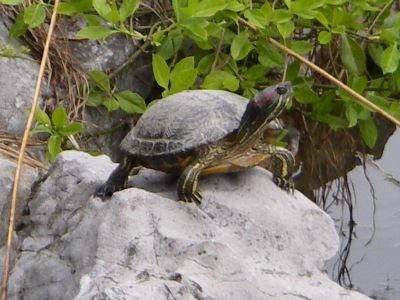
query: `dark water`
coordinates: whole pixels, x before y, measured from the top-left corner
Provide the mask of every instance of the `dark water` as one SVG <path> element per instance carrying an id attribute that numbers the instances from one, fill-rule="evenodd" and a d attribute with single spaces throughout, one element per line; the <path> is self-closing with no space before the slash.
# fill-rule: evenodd
<path id="1" fill-rule="evenodd" d="M 387 143 L 382 157 L 379 161 L 367 162 L 365 172 L 361 166 L 351 171 L 348 175 L 354 187 L 355 197 L 353 195 L 353 219 L 357 224 L 354 228 L 350 250 L 347 262 L 348 274 L 354 289 L 376 299 L 400 300 L 400 183 L 395 179 L 400 180 L 400 133 L 398 129 Z M 343 232 L 342 239 L 342 248 L 348 239 L 348 222 L 349 218 L 348 207 L 337 205 L 329 208 L 328 212 L 335 221 L 339 233 Z M 336 262 L 338 258 L 337 256 L 328 263 L 328 271 L 333 278 L 337 277 L 337 267 Z M 348 278 L 345 283 L 349 284 Z"/>

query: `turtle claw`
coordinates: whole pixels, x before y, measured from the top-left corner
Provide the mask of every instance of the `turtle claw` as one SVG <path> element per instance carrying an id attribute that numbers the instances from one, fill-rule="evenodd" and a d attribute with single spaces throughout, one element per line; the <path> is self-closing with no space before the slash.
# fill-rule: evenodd
<path id="1" fill-rule="evenodd" d="M 94 196 L 100 197 L 103 200 L 105 200 L 113 195 L 113 193 L 122 189 L 122 187 L 107 182 L 97 187 L 94 193 Z"/>
<path id="2" fill-rule="evenodd" d="M 197 191 L 192 195 L 192 203 L 193 201 L 196 205 L 200 206 L 201 204 L 202 198 L 201 194 Z"/>
<path id="3" fill-rule="evenodd" d="M 195 192 L 189 195 L 182 195 L 179 199 L 187 203 L 194 203 L 199 206 L 201 203 L 202 198 L 201 194 L 197 191 L 195 191 Z"/>
<path id="4" fill-rule="evenodd" d="M 286 191 L 291 194 L 294 194 L 295 186 L 295 185 L 292 178 L 274 177 L 273 180 L 276 185 Z"/>

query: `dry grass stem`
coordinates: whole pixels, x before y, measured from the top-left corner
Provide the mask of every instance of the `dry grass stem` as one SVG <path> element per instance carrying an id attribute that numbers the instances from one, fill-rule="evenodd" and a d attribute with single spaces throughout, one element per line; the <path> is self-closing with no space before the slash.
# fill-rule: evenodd
<path id="1" fill-rule="evenodd" d="M 33 122 L 35 110 L 37 106 L 42 83 L 48 56 L 51 40 L 56 22 L 57 11 L 59 0 L 55 0 L 52 14 L 41 62 L 34 95 L 32 103 L 32 108 L 29 115 L 21 143 L 15 175 L 11 198 L 10 217 L 8 227 L 6 246 L 6 250 L 4 262 L 3 278 L 2 283 L 1 296 L 2 300 L 7 300 L 8 281 L 10 269 L 11 252 L 12 248 L 13 235 L 15 224 L 15 215 L 17 200 L 18 189 L 23 161 L 29 135 Z"/>

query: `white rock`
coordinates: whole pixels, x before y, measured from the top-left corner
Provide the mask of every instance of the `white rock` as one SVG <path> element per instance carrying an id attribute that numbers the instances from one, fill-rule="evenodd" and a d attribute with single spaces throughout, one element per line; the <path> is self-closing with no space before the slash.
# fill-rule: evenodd
<path id="1" fill-rule="evenodd" d="M 201 179 L 200 188 L 203 194 L 203 202 L 201 207 L 176 201 L 175 182 L 171 176 L 145 169 L 132 179 L 131 183 L 151 191 L 137 188 L 130 188 L 115 194 L 109 201 L 103 202 L 98 198 L 91 197 L 95 186 L 103 182 L 115 166 L 106 156 L 92 157 L 86 154 L 70 151 L 59 156 L 34 198 L 29 204 L 32 224 L 28 231 L 19 233 L 29 240 L 22 245 L 29 245 L 26 250 L 21 250 L 10 279 L 9 299 L 236 299 L 370 299 L 363 295 L 344 289 L 332 281 L 321 270 L 325 261 L 335 254 L 339 244 L 332 219 L 297 191 L 293 197 L 272 184 L 270 172 L 257 168 L 234 174 L 218 175 Z M 47 242 L 50 237 L 51 241 L 43 248 L 43 241 Z"/>

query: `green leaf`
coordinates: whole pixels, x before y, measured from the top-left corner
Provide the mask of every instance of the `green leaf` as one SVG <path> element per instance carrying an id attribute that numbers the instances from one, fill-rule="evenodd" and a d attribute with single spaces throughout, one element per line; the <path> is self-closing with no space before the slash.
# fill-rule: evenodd
<path id="1" fill-rule="evenodd" d="M 382 58 L 383 49 L 382 45 L 373 43 L 369 43 L 368 46 L 368 52 L 373 60 L 377 66 L 381 66 L 381 62 Z"/>
<path id="2" fill-rule="evenodd" d="M 102 91 L 95 91 L 90 93 L 86 102 L 85 103 L 86 106 L 98 106 L 102 104 L 103 100 L 104 92 Z"/>
<path id="3" fill-rule="evenodd" d="M 301 67 L 301 63 L 297 60 L 294 60 L 293 62 L 288 65 L 286 73 L 286 79 L 289 81 L 294 81 L 297 76 L 299 73 Z"/>
<path id="4" fill-rule="evenodd" d="M 208 23 L 205 29 L 206 29 L 209 37 L 215 37 L 220 38 L 221 36 L 222 28 L 223 30 L 222 26 L 212 22 L 206 22 Z"/>
<path id="5" fill-rule="evenodd" d="M 322 25 L 327 29 L 329 29 L 329 24 L 327 19 L 323 13 L 319 11 L 317 13 L 316 11 L 315 19 L 316 17 L 317 21 L 321 23 L 321 25 Z"/>
<path id="6" fill-rule="evenodd" d="M 223 88 L 230 91 L 237 91 L 239 89 L 239 85 L 240 83 L 239 79 L 234 76 L 230 76 L 224 80 L 223 81 Z"/>
<path id="7" fill-rule="evenodd" d="M 152 67 L 154 76 L 157 83 L 160 86 L 167 90 L 168 90 L 168 87 L 170 75 L 170 71 L 168 66 L 166 62 L 161 56 L 157 54 L 153 54 L 152 57 Z"/>
<path id="8" fill-rule="evenodd" d="M 344 33 L 346 28 L 344 27 L 346 26 L 341 25 L 340 26 L 336 26 L 332 27 L 331 32 L 331 33 L 336 34 L 342 34 Z"/>
<path id="9" fill-rule="evenodd" d="M 81 38 L 87 39 L 91 40 L 102 39 L 106 38 L 112 34 L 117 33 L 119 32 L 117 30 L 113 30 L 102 26 L 88 26 L 83 28 L 76 33 L 76 37 Z"/>
<path id="10" fill-rule="evenodd" d="M 360 94 L 363 93 L 367 86 L 368 81 L 366 77 L 367 76 L 350 76 L 348 83 L 349 86 L 355 91 Z"/>
<path id="11" fill-rule="evenodd" d="M 316 15 L 316 11 L 314 10 L 304 10 L 297 13 L 297 15 L 301 18 L 305 20 L 308 20 L 315 19 Z"/>
<path id="12" fill-rule="evenodd" d="M 257 64 L 252 66 L 243 73 L 243 77 L 247 79 L 247 80 L 256 81 L 261 80 L 259 79 L 265 80 L 264 78 L 266 71 L 266 67 L 260 64 Z"/>
<path id="13" fill-rule="evenodd" d="M 92 7 L 92 2 L 91 0 L 87 0 L 81 1 L 73 0 L 69 2 L 63 2 L 59 3 L 57 11 L 58 14 L 66 15 L 71 16 L 75 14 L 82 13 L 89 11 Z"/>
<path id="14" fill-rule="evenodd" d="M 318 36 L 318 42 L 321 44 L 327 44 L 331 42 L 332 38 L 332 34 L 330 32 L 326 31 L 321 31 Z"/>
<path id="15" fill-rule="evenodd" d="M 309 10 L 314 10 L 324 5 L 325 3 L 325 1 L 305 0 L 298 0 L 294 2 L 292 2 L 291 9 L 296 11 Z"/>
<path id="16" fill-rule="evenodd" d="M 18 5 L 22 3 L 24 1 L 22 0 L 0 0 L 0 4 L 9 5 Z"/>
<path id="17" fill-rule="evenodd" d="M 280 9 L 275 9 L 277 10 L 273 10 L 271 14 L 271 20 L 272 22 L 277 24 L 280 23 L 284 23 L 292 20 L 293 16 L 294 15 L 290 12 L 286 10 Z"/>
<path id="18" fill-rule="evenodd" d="M 102 104 L 106 107 L 108 111 L 114 111 L 118 109 L 119 107 L 119 103 L 116 99 L 112 98 L 108 98 L 104 100 Z"/>
<path id="19" fill-rule="evenodd" d="M 397 30 L 394 28 L 389 28 L 387 29 L 382 29 L 380 32 L 380 36 L 381 40 L 391 43 L 394 41 L 397 41 L 399 37 L 398 36 L 398 30 Z"/>
<path id="20" fill-rule="evenodd" d="M 367 120 L 359 120 L 359 126 L 361 134 L 362 137 L 366 145 L 371 149 L 372 149 L 376 142 L 377 138 L 378 130 L 377 132 L 377 127 L 373 119 L 374 118 L 371 118 Z"/>
<path id="21" fill-rule="evenodd" d="M 232 11 L 237 12 L 244 10 L 245 6 L 244 4 L 237 2 L 239 1 L 229 0 L 225 9 L 228 10 Z"/>
<path id="22" fill-rule="evenodd" d="M 129 114 L 141 114 L 145 111 L 146 107 L 146 105 L 144 99 L 139 95 L 128 90 L 126 90 L 121 92 L 113 95 L 118 100 L 120 108 L 125 112 Z"/>
<path id="23" fill-rule="evenodd" d="M 139 0 L 123 0 L 123 1 L 119 9 L 120 21 L 123 22 L 129 17 L 134 14 L 139 5 Z"/>
<path id="24" fill-rule="evenodd" d="M 329 90 L 325 92 L 324 91 L 321 95 L 317 95 L 319 96 L 319 98 L 318 102 L 316 102 L 312 103 L 312 110 L 313 114 L 324 115 L 328 115 L 332 113 L 338 106 L 338 104 L 335 99 L 337 98 L 335 90 Z M 347 124 L 344 120 L 341 121 L 346 124 L 343 125 L 344 128 Z"/>
<path id="25" fill-rule="evenodd" d="M 224 9 L 227 5 L 226 1 L 222 0 L 203 0 L 197 4 L 195 8 L 195 13 L 192 15 L 195 17 L 209 17 L 213 16 L 220 11 Z"/>
<path id="26" fill-rule="evenodd" d="M 115 2 L 116 1 L 97 0 L 93 0 L 93 6 L 99 15 L 107 21 L 111 23 L 114 23 L 120 21 L 120 16 L 117 9 Z M 111 5 L 108 4 L 110 3 Z"/>
<path id="27" fill-rule="evenodd" d="M 53 112 L 51 118 L 53 124 L 57 131 L 65 125 L 67 121 L 67 116 L 65 111 L 64 108 L 60 107 L 57 107 Z"/>
<path id="28" fill-rule="evenodd" d="M 397 43 L 394 43 L 394 44 L 385 49 L 382 54 L 381 65 L 382 70 L 384 74 L 389 73 L 393 73 L 397 68 L 399 63 L 400 55 Z"/>
<path id="29" fill-rule="evenodd" d="M 9 37 L 12 38 L 17 38 L 25 33 L 26 31 L 29 27 L 24 21 L 24 11 L 21 11 L 16 17 L 14 22 L 11 26 L 9 32 Z"/>
<path id="30" fill-rule="evenodd" d="M 209 73 L 211 69 L 213 63 L 215 59 L 215 55 L 206 55 L 201 58 L 197 65 L 198 73 L 200 75 L 205 75 Z"/>
<path id="31" fill-rule="evenodd" d="M 104 91 L 110 93 L 111 91 L 111 87 L 109 77 L 104 72 L 98 71 L 90 71 L 89 74 L 90 77 L 95 81 L 99 88 L 100 88 Z"/>
<path id="32" fill-rule="evenodd" d="M 259 28 L 265 28 L 268 23 L 268 18 L 267 20 L 263 12 L 259 9 L 251 9 L 249 10 L 245 10 L 244 13 L 245 18 L 247 19 L 249 23 Z"/>
<path id="33" fill-rule="evenodd" d="M 157 47 L 159 47 L 164 39 L 165 38 L 164 33 L 164 32 L 159 29 L 161 28 L 158 28 L 156 32 L 155 32 L 150 36 L 151 42 L 151 44 Z"/>
<path id="34" fill-rule="evenodd" d="M 371 102 L 384 110 L 385 110 L 389 109 L 390 105 L 390 103 L 386 98 L 376 94 L 372 92 L 368 92 L 370 93 L 367 93 L 366 98 Z M 371 108 L 367 107 L 365 107 L 369 110 L 371 110 Z"/>
<path id="35" fill-rule="evenodd" d="M 58 4 L 57 13 L 63 15 L 71 16 L 79 12 L 76 7 L 76 6 L 71 3 L 62 2 Z"/>
<path id="36" fill-rule="evenodd" d="M 304 85 L 298 85 L 294 87 L 294 98 L 300 103 L 304 104 L 311 103 L 315 103 L 319 101 L 319 98 L 317 94 L 307 85 L 303 84 Z"/>
<path id="37" fill-rule="evenodd" d="M 189 36 L 194 39 L 204 41 L 208 39 L 208 34 L 206 29 L 205 29 L 209 23 L 208 21 L 203 18 L 191 18 L 186 20 L 180 25 L 189 32 Z"/>
<path id="38" fill-rule="evenodd" d="M 274 47 L 268 44 L 263 47 L 264 48 L 259 48 L 257 49 L 259 62 L 266 67 L 271 68 L 278 67 L 282 67 L 284 61 L 281 53 Z"/>
<path id="39" fill-rule="evenodd" d="M 183 41 L 184 35 L 181 29 L 174 29 L 170 31 L 169 30 L 168 35 L 162 43 L 160 47 L 158 47 L 157 54 L 161 56 L 164 60 L 166 60 L 177 54 L 179 50 L 181 47 Z"/>
<path id="40" fill-rule="evenodd" d="M 307 41 L 293 41 L 290 46 L 290 49 L 297 53 L 301 55 L 305 54 L 309 52 L 313 49 L 314 45 L 311 43 Z"/>
<path id="41" fill-rule="evenodd" d="M 44 111 L 39 108 L 36 108 L 34 113 L 34 117 L 37 122 L 42 125 L 46 126 L 51 127 L 51 121 L 49 117 Z M 31 108 L 28 108 L 29 111 L 31 111 Z"/>
<path id="42" fill-rule="evenodd" d="M 48 151 L 51 157 L 53 158 L 62 151 L 61 146 L 61 137 L 56 135 L 52 135 L 49 137 L 48 144 Z"/>
<path id="43" fill-rule="evenodd" d="M 172 7 L 178 23 L 181 21 L 182 17 L 182 12 L 181 10 L 182 8 L 187 6 L 187 0 L 172 0 Z"/>
<path id="44" fill-rule="evenodd" d="M 35 5 L 31 5 L 26 8 L 25 8 L 23 17 L 24 21 L 30 28 L 34 28 L 43 23 L 46 17 L 46 13 L 44 8 L 42 5 L 38 4 L 33 4 Z"/>
<path id="45" fill-rule="evenodd" d="M 178 62 L 174 67 L 171 72 L 171 77 L 170 79 L 171 83 L 170 94 L 175 93 L 190 88 L 194 83 L 197 77 L 197 69 L 194 68 L 194 57 L 190 56 L 183 59 Z"/>
<path id="46" fill-rule="evenodd" d="M 247 56 L 248 54 L 254 47 L 252 44 L 249 39 L 249 33 L 246 31 L 242 31 L 234 37 L 234 38 L 231 45 L 231 54 L 234 60 L 240 60 Z"/>
<path id="47" fill-rule="evenodd" d="M 400 121 L 400 103 L 398 102 L 394 102 L 392 103 L 391 103 L 389 111 L 391 115 L 395 117 L 396 118 Z"/>
<path id="48" fill-rule="evenodd" d="M 317 121 L 322 122 L 328 125 L 332 128 L 334 129 L 343 128 L 347 126 L 347 122 L 344 120 L 338 117 L 331 114 L 327 114 L 323 115 L 313 115 L 313 118 Z"/>
<path id="49" fill-rule="evenodd" d="M 97 15 L 87 14 L 82 14 L 83 19 L 85 20 L 88 26 L 97 26 L 101 25 L 104 21 L 101 17 Z"/>
<path id="50" fill-rule="evenodd" d="M 278 23 L 277 26 L 279 32 L 283 38 L 287 38 L 293 32 L 295 28 L 293 21 L 289 20 L 289 21 L 282 23 Z"/>
<path id="51" fill-rule="evenodd" d="M 62 136 L 74 135 L 83 131 L 83 126 L 81 123 L 77 122 L 73 122 L 71 123 L 66 125 L 62 128 L 59 130 L 59 134 Z"/>
<path id="52" fill-rule="evenodd" d="M 365 55 L 363 51 L 357 43 L 345 34 L 343 34 L 342 37 L 341 50 L 341 54 L 340 52 L 342 62 L 348 72 L 354 75 L 361 75 L 365 72 L 366 64 L 366 60 Z"/>
<path id="53" fill-rule="evenodd" d="M 349 128 L 355 126 L 357 123 L 357 115 L 358 115 L 356 110 L 351 106 L 353 105 L 347 105 L 346 108 L 346 115 L 348 122 L 348 126 Z"/>
<path id="54" fill-rule="evenodd" d="M 31 130 L 30 134 L 32 135 L 40 133 L 44 133 L 53 134 L 53 133 L 50 127 L 44 125 L 40 125 L 40 124 L 38 125 L 34 128 Z"/>
<path id="55" fill-rule="evenodd" d="M 393 95 L 397 96 L 400 95 L 400 68 L 398 67 L 395 72 L 388 74 L 388 82 L 390 90 L 393 94 Z"/>
<path id="56" fill-rule="evenodd" d="M 214 72 L 209 74 L 204 80 L 203 84 L 201 86 L 202 88 L 211 89 L 227 89 L 233 91 L 237 90 L 238 85 L 239 87 L 239 82 L 237 78 L 233 75 L 225 71 L 221 70 L 218 70 Z"/>

